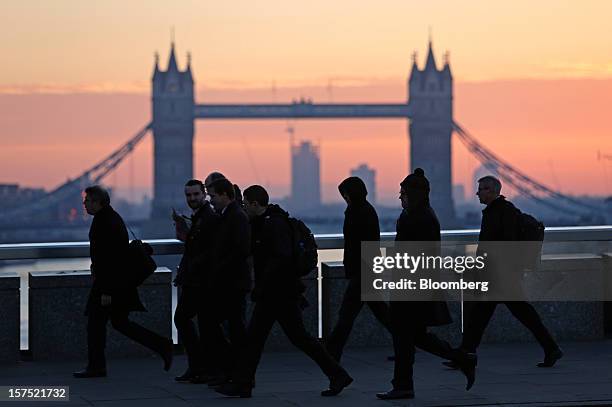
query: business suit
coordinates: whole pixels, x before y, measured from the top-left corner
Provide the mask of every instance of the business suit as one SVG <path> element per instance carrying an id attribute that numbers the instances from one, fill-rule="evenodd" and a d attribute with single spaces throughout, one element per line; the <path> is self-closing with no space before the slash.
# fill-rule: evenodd
<path id="1" fill-rule="evenodd" d="M 204 338 L 204 346 L 213 366 L 229 375 L 236 364 L 237 354 L 246 346 L 246 296 L 252 287 L 252 278 L 251 267 L 249 263 L 251 234 L 248 216 L 236 201 L 232 201 L 222 210 L 212 253 L 212 261 L 214 265 L 211 272 L 207 274 L 205 316 L 207 325 L 214 327 Z M 227 340 L 217 327 L 222 322 L 226 322 L 228 337 Z"/>
<path id="2" fill-rule="evenodd" d="M 136 287 L 130 285 L 125 275 L 130 272 L 128 262 L 129 239 L 125 225 L 120 215 L 108 204 L 95 214 L 89 232 L 91 267 L 93 282 L 85 313 L 88 318 L 87 328 L 88 340 L 88 370 L 106 370 L 105 350 L 106 338 L 106 326 L 109 320 L 114 328 L 126 336 L 161 355 L 166 359 L 172 347 L 171 340 L 163 337 L 129 320 L 129 313 L 133 311 L 147 311 L 139 299 Z M 107 295 L 111 297 L 111 303 L 108 307 L 102 305 L 102 295 Z"/>
<path id="3" fill-rule="evenodd" d="M 194 212 L 191 221 L 191 225 L 185 237 L 185 250 L 179 266 L 175 283 L 179 288 L 180 294 L 174 316 L 174 322 L 178 332 L 179 338 L 185 349 L 187 356 L 189 369 L 187 376 L 176 378 L 178 380 L 190 378 L 205 370 L 205 355 L 202 348 L 202 339 L 209 333 L 204 320 L 205 306 L 205 295 L 207 275 L 212 269 L 211 257 L 214 243 L 214 235 L 218 226 L 219 218 L 212 208 L 209 202 L 205 201 L 203 205 Z M 196 315 L 198 319 L 198 327 L 197 331 L 193 319 Z M 219 325 L 215 329 L 220 330 Z"/>

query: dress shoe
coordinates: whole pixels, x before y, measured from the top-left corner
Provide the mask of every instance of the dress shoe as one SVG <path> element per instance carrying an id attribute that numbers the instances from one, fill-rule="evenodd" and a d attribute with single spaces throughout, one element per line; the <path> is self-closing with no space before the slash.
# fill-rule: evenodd
<path id="1" fill-rule="evenodd" d="M 386 392 L 381 393 L 377 393 L 376 396 L 379 399 L 385 400 L 404 399 L 413 399 L 415 396 L 414 390 L 403 390 L 393 389 Z"/>
<path id="2" fill-rule="evenodd" d="M 549 352 L 546 352 L 545 355 L 544 361 L 537 364 L 538 367 L 553 367 L 557 361 L 563 357 L 563 351 L 559 348 Z"/>
<path id="3" fill-rule="evenodd" d="M 105 369 L 89 369 L 87 368 L 81 371 L 73 372 L 73 377 L 78 378 L 85 378 L 106 377 L 107 373 Z"/>
<path id="4" fill-rule="evenodd" d="M 220 376 L 214 376 L 210 377 L 206 383 L 207 383 L 209 387 L 213 388 L 221 386 L 231 381 L 229 379 L 227 376 L 222 375 Z"/>
<path id="5" fill-rule="evenodd" d="M 168 371 L 171 367 L 173 359 L 173 354 L 174 346 L 172 340 L 168 340 L 168 341 L 163 352 L 160 354 L 162 358 L 164 363 L 163 367 L 165 371 Z"/>
<path id="6" fill-rule="evenodd" d="M 231 397 L 250 398 L 252 395 L 252 387 L 247 384 L 241 384 L 229 381 L 215 388 L 215 391 L 226 396 Z"/>
<path id="7" fill-rule="evenodd" d="M 321 396 L 327 397 L 334 396 L 338 395 L 342 390 L 353 382 L 352 376 L 351 378 L 346 371 L 345 371 L 337 376 L 331 377 L 330 380 L 329 388 L 321 392 Z"/>
<path id="8" fill-rule="evenodd" d="M 446 361 L 442 362 L 442 364 L 450 369 L 459 369 L 459 364 L 456 362 L 452 360 L 448 360 L 450 361 Z"/>
<path id="9" fill-rule="evenodd" d="M 475 382 L 475 374 L 477 362 L 477 357 L 475 353 L 470 353 L 464 352 L 459 359 L 454 362 L 458 364 L 459 369 L 465 376 L 467 381 L 466 384 L 466 390 L 470 390 Z"/>
<path id="10" fill-rule="evenodd" d="M 175 381 L 180 382 L 188 382 L 190 381 L 197 376 L 192 370 L 188 368 L 183 375 L 177 376 L 175 377 Z"/>
<path id="11" fill-rule="evenodd" d="M 202 374 L 195 374 L 191 377 L 189 381 L 194 384 L 206 384 L 210 382 L 211 380 L 215 379 L 219 376 L 217 375 L 208 374 L 204 373 L 200 373 Z"/>

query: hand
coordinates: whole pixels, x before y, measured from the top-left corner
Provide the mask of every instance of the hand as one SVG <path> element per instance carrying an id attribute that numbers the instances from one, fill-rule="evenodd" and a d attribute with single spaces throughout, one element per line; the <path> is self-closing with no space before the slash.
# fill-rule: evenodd
<path id="1" fill-rule="evenodd" d="M 101 305 L 104 306 L 110 306 L 111 304 L 111 296 L 109 295 L 102 294 L 101 299 Z"/>

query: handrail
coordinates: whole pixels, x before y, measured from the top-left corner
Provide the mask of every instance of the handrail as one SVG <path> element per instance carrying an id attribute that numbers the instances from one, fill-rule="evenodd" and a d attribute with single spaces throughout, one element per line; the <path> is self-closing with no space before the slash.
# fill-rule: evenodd
<path id="1" fill-rule="evenodd" d="M 45 243 L 0 244 L 0 260 L 24 260 L 62 258 L 80 258 L 89 257 L 89 242 L 51 242 Z M 599 226 L 553 227 L 547 227 L 545 233 L 545 241 L 553 242 L 604 241 L 612 241 L 612 225 Z M 175 239 L 157 239 L 145 241 L 153 247 L 155 255 L 177 255 L 183 253 L 183 243 Z M 462 230 L 448 230 L 442 231 L 442 240 L 455 242 L 476 243 L 478 238 L 479 229 L 466 229 Z M 343 234 L 319 234 L 315 236 L 319 249 L 323 250 L 343 248 Z M 386 232 L 381 234 L 381 241 L 386 242 L 393 242 L 396 233 Z"/>

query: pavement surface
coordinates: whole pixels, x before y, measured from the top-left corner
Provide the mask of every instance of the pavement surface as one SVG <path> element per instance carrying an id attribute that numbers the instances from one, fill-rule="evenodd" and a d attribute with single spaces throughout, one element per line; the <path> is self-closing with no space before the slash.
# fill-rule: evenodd
<path id="1" fill-rule="evenodd" d="M 363 349 L 347 349 L 342 363 L 356 381 L 337 397 L 323 398 L 318 393 L 327 386 L 327 379 L 310 359 L 298 352 L 280 353 L 275 352 L 265 353 L 256 377 L 257 385 L 251 399 L 225 399 L 205 385 L 183 384 L 173 381 L 174 376 L 183 373 L 186 363 L 184 355 L 176 355 L 171 372 L 163 372 L 160 358 L 108 360 L 108 378 L 74 379 L 70 373 L 83 367 L 80 362 L 21 362 L 15 365 L 0 366 L 0 386 L 69 386 L 71 400 L 62 402 L 0 402 L 0 405 L 37 406 L 48 404 L 63 406 L 221 406 L 228 407 L 241 406 L 332 406 L 336 407 L 371 406 L 565 406 L 612 405 L 612 340 L 561 344 L 566 354 L 554 368 L 536 368 L 536 364 L 542 357 L 540 348 L 534 343 L 484 345 L 480 348 L 476 383 L 470 392 L 465 391 L 465 379 L 461 373 L 445 368 L 436 357 L 418 351 L 415 366 L 415 386 L 416 398 L 412 400 L 382 401 L 376 399 L 375 393 L 389 389 L 394 365 L 385 358 L 392 352 L 385 348 Z"/>

